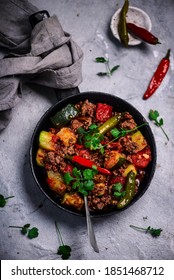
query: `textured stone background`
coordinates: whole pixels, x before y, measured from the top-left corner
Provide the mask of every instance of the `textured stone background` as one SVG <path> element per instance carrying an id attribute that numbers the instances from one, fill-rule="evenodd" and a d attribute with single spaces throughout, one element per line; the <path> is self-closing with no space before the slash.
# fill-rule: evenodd
<path id="1" fill-rule="evenodd" d="M 174 195 L 173 174 L 174 158 L 173 154 L 174 138 L 173 127 L 174 93 L 173 70 L 174 72 L 173 48 L 174 34 L 173 30 L 174 22 L 174 0 L 151 0 L 147 1 L 139 0 L 130 0 L 130 5 L 143 9 L 151 17 L 153 33 L 158 36 L 162 44 L 155 46 L 144 44 L 135 47 L 123 48 L 112 35 L 109 27 L 111 18 L 115 11 L 122 6 L 123 1 L 113 0 L 108 1 L 102 0 L 90 0 L 86 1 L 78 0 L 62 0 L 58 1 L 52 0 L 46 1 L 32 0 L 32 3 L 42 9 L 47 9 L 52 14 L 57 15 L 65 31 L 71 33 L 73 38 L 84 51 L 83 70 L 83 81 L 79 88 L 81 92 L 90 90 L 106 92 L 116 95 L 126 100 L 136 107 L 146 118 L 150 109 L 157 109 L 164 120 L 164 127 L 170 138 L 168 143 L 161 130 L 152 123 L 150 125 L 155 136 L 157 147 L 157 168 L 150 187 L 141 199 L 130 208 L 119 214 L 93 220 L 100 253 L 94 253 L 88 241 L 85 218 L 77 217 L 62 211 L 49 202 L 39 190 L 31 174 L 28 151 L 32 134 L 36 124 L 42 115 L 56 100 L 52 90 L 35 86 L 27 86 L 20 102 L 13 111 L 13 118 L 9 125 L 0 135 L 0 192 L 6 196 L 15 195 L 13 199 L 9 200 L 6 207 L 0 209 L 0 259 L 60 259 L 56 252 L 59 245 L 53 221 L 58 220 L 64 242 L 72 247 L 72 259 L 86 260 L 95 259 L 101 260 L 156 259 L 174 259 Z M 166 54 L 167 48 L 171 48 L 171 65 L 168 73 L 160 88 L 149 100 L 143 101 L 142 96 L 154 71 L 162 57 Z M 94 63 L 95 57 L 105 55 L 109 57 L 111 64 L 121 66 L 111 78 L 105 77 L 98 77 L 96 73 L 103 70 L 102 65 Z M 23 225 L 30 222 L 32 226 L 38 226 L 40 234 L 36 240 L 29 240 L 20 234 L 18 230 L 10 229 L 8 225 Z M 162 227 L 163 231 L 160 237 L 155 239 L 149 235 L 135 231 L 128 226 L 132 224 L 146 227 L 150 225 L 156 228 Z M 37 207 L 44 201 L 43 207 L 36 211 Z"/>

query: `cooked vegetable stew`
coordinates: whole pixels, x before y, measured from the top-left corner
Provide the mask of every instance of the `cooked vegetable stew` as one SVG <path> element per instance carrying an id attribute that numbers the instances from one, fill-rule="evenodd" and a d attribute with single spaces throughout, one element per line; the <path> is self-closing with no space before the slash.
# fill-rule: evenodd
<path id="1" fill-rule="evenodd" d="M 48 131 L 42 130 L 39 136 L 39 145 L 36 156 L 36 161 L 44 173 L 45 179 L 48 187 L 59 197 L 61 205 L 66 208 L 75 209 L 80 212 L 84 212 L 84 195 L 88 196 L 88 202 L 90 211 L 107 211 L 110 209 L 121 209 L 127 206 L 132 200 L 138 191 L 139 186 L 146 172 L 146 168 L 152 158 L 150 146 L 145 138 L 139 128 L 148 124 L 144 123 L 138 126 L 132 116 L 129 112 L 115 112 L 112 106 L 105 103 L 99 103 L 95 104 L 87 100 L 76 103 L 75 105 L 69 104 L 50 118 L 52 125 Z"/>

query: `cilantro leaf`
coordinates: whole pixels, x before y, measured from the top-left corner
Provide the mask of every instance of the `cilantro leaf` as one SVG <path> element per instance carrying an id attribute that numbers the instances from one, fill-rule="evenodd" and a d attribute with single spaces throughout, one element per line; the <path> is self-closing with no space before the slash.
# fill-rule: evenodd
<path id="1" fill-rule="evenodd" d="M 5 198 L 1 193 L 0 195 L 0 207 L 3 208 L 6 204 L 8 199 L 12 198 L 15 196 L 10 196 Z"/>
<path id="2" fill-rule="evenodd" d="M 111 128 L 110 134 L 111 132 L 111 135 L 115 138 L 119 136 L 120 135 L 120 131 L 116 128 L 112 129 Z"/>
<path id="3" fill-rule="evenodd" d="M 122 187 L 123 187 L 121 183 L 117 183 L 113 185 L 113 189 L 119 192 L 121 191 Z"/>
<path id="4" fill-rule="evenodd" d="M 114 196 L 119 197 L 123 197 L 124 196 L 126 192 L 125 191 L 121 191 L 123 186 L 121 183 L 117 183 L 113 185 L 112 188 L 114 192 Z"/>
<path id="5" fill-rule="evenodd" d="M 79 179 L 75 179 L 77 180 L 73 183 L 72 188 L 75 189 L 80 188 L 83 184 Z"/>
<path id="6" fill-rule="evenodd" d="M 22 227 L 21 232 L 21 233 L 25 235 L 26 233 L 27 235 L 28 229 L 30 226 L 30 224 L 26 224 Z"/>
<path id="7" fill-rule="evenodd" d="M 71 247 L 67 245 L 62 245 L 60 246 L 59 247 L 57 253 L 57 254 L 62 256 L 60 257 L 64 260 L 70 259 L 69 258 L 71 255 Z"/>
<path id="8" fill-rule="evenodd" d="M 107 63 L 109 61 L 107 60 L 103 57 L 97 57 L 96 60 L 96 62 L 101 63 Z"/>
<path id="9" fill-rule="evenodd" d="M 96 124 L 92 124 L 89 126 L 89 130 L 94 130 L 98 129 L 98 126 Z"/>
<path id="10" fill-rule="evenodd" d="M 162 231 L 162 229 L 161 228 L 157 229 L 155 229 L 149 226 L 147 229 L 147 233 L 148 231 L 153 237 L 157 237 L 160 236 L 160 235 Z"/>
<path id="11" fill-rule="evenodd" d="M 39 234 L 38 229 L 39 228 L 34 227 L 30 229 L 29 228 L 28 235 L 27 233 L 28 238 L 33 239 L 33 238 L 37 238 Z"/>
<path id="12" fill-rule="evenodd" d="M 75 179 L 69 174 L 71 173 L 67 172 L 64 174 L 64 181 L 67 185 L 73 180 Z"/>
<path id="13" fill-rule="evenodd" d="M 159 116 L 159 112 L 155 110 L 153 110 L 151 109 L 149 113 L 149 117 L 151 121 L 152 120 L 156 121 Z"/>
<path id="14" fill-rule="evenodd" d="M 73 172 L 72 172 L 75 177 L 77 178 L 81 178 L 82 176 L 81 171 L 75 167 L 74 169 L 73 167 Z"/>
<path id="15" fill-rule="evenodd" d="M 3 195 L 0 195 L 0 207 L 4 207 L 6 205 L 6 201 Z"/>
<path id="16" fill-rule="evenodd" d="M 84 189 L 88 191 L 92 190 L 94 188 L 94 184 L 93 180 L 86 180 L 88 181 L 84 181 Z"/>
<path id="17" fill-rule="evenodd" d="M 97 75 L 100 76 L 107 76 L 109 74 L 106 72 L 98 72 Z"/>
<path id="18" fill-rule="evenodd" d="M 121 65 L 117 65 L 115 66 L 110 70 L 110 74 L 113 74 L 120 66 Z"/>
<path id="19" fill-rule="evenodd" d="M 91 169 L 86 169 L 83 171 L 83 175 L 84 179 L 88 180 L 93 179 L 93 170 Z"/>

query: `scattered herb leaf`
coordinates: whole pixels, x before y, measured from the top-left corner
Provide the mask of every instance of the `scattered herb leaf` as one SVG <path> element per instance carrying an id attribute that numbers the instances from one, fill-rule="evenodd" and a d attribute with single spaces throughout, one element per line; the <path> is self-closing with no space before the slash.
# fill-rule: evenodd
<path id="1" fill-rule="evenodd" d="M 164 130 L 162 126 L 163 126 L 164 122 L 165 121 L 161 118 L 159 118 L 159 112 L 156 110 L 152 110 L 152 108 L 149 112 L 149 119 L 153 121 L 154 121 L 155 125 L 159 127 L 160 127 L 167 139 L 169 142 L 169 138 L 168 136 Z"/>
<path id="2" fill-rule="evenodd" d="M 70 258 L 71 254 L 71 247 L 67 245 L 64 244 L 63 241 L 58 225 L 58 224 L 55 220 L 55 225 L 58 236 L 61 244 L 58 248 L 57 253 L 57 254 L 62 256 L 60 257 L 64 260 L 66 260 Z"/>
<path id="3" fill-rule="evenodd" d="M 10 196 L 5 198 L 3 195 L 0 195 L 0 207 L 3 208 L 6 204 L 8 199 L 12 198 L 15 196 Z"/>
<path id="4" fill-rule="evenodd" d="M 8 226 L 11 228 L 17 228 L 21 229 L 21 233 L 24 235 L 28 235 L 26 236 L 30 239 L 37 238 L 39 234 L 38 229 L 39 228 L 34 227 L 30 229 L 30 224 L 26 224 L 22 227 L 18 226 Z"/>
<path id="5" fill-rule="evenodd" d="M 21 233 L 25 235 L 25 233 L 26 235 L 30 226 L 30 224 L 26 224 L 22 227 L 21 232 Z"/>
<path id="6" fill-rule="evenodd" d="M 109 59 L 105 59 L 104 57 L 97 57 L 95 61 L 98 63 L 104 63 L 106 65 L 107 71 L 105 72 L 98 72 L 97 75 L 100 76 L 111 76 L 120 66 L 121 65 L 117 65 L 111 68 L 110 69 L 110 64 Z"/>
<path id="7" fill-rule="evenodd" d="M 149 226 L 147 228 L 143 228 L 131 225 L 130 226 L 130 227 L 137 230 L 144 231 L 145 233 L 149 233 L 154 237 L 156 237 L 160 236 L 160 235 L 162 231 L 162 229 L 161 228 L 157 229 L 155 229 Z"/>
<path id="8" fill-rule="evenodd" d="M 33 239 L 33 238 L 37 238 L 39 234 L 38 229 L 39 228 L 34 227 L 28 230 L 28 235 L 27 233 L 28 238 Z"/>

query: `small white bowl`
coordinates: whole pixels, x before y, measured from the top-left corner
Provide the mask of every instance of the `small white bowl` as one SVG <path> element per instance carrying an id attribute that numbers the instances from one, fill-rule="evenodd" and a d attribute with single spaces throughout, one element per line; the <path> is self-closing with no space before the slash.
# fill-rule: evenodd
<path id="1" fill-rule="evenodd" d="M 129 6 L 128 12 L 126 16 L 126 21 L 132 23 L 133 23 L 148 30 L 149 31 L 151 31 L 152 25 L 150 18 L 144 11 L 136 7 Z M 118 32 L 118 24 L 121 8 L 117 10 L 112 17 L 110 27 L 114 37 L 118 39 L 120 41 L 119 35 Z M 141 39 L 131 36 L 133 35 L 128 34 L 129 38 L 129 41 L 128 45 L 132 45 L 132 46 L 140 44 L 142 41 Z"/>

